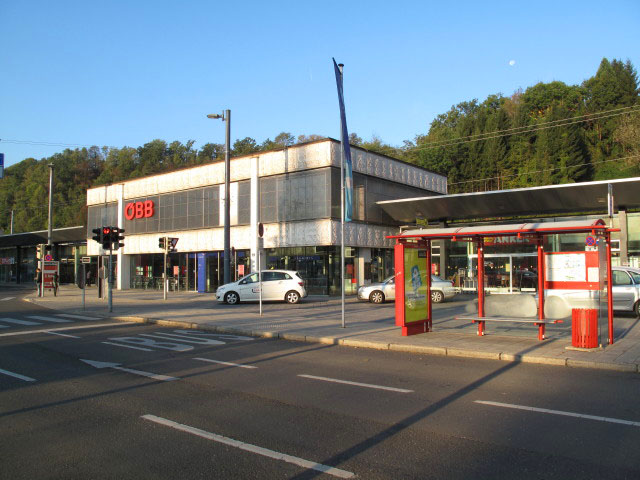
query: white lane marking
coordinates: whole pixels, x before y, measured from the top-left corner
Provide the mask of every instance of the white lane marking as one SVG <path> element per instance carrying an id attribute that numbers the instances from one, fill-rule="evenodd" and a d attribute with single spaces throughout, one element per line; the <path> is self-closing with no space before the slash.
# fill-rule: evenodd
<path id="1" fill-rule="evenodd" d="M 6 325 L 0 325 L 0 328 L 10 328 Z"/>
<path id="2" fill-rule="evenodd" d="M 77 336 L 60 333 L 51 331 L 47 331 L 43 333 L 47 333 L 53 335 L 65 337 L 74 338 L 82 338 Z"/>
<path id="3" fill-rule="evenodd" d="M 102 324 L 82 325 L 78 326 L 62 327 L 51 329 L 44 329 L 23 331 L 13 332 L 8 333 L 0 334 L 0 337 L 26 335 L 41 333 L 48 333 L 54 331 L 62 331 L 94 328 L 114 326 L 131 326 L 127 323 L 104 323 Z"/>
<path id="4" fill-rule="evenodd" d="M 148 352 L 153 350 L 145 348 L 140 347 L 136 347 L 128 345 L 126 345 L 110 342 L 101 342 L 101 343 L 109 345 L 117 346 L 125 348 L 133 349 L 137 350 L 146 351 Z"/>
<path id="5" fill-rule="evenodd" d="M 509 408 L 549 414 L 581 418 L 592 420 L 626 425 L 640 427 L 640 422 L 592 415 L 563 411 L 555 410 L 519 405 L 496 402 L 476 400 L 475 403 L 499 407 Z"/>
<path id="6" fill-rule="evenodd" d="M 318 380 L 330 382 L 350 385 L 363 387 L 377 389 L 392 391 L 402 393 L 413 393 L 413 390 L 403 389 L 392 387 L 382 386 L 373 384 L 369 384 L 349 381 L 331 378 L 317 376 L 302 374 L 297 375 L 300 377 Z"/>
<path id="7" fill-rule="evenodd" d="M 31 316 L 27 316 L 27 318 L 49 322 L 56 323 L 69 323 L 72 321 L 53 317 L 45 316 L 29 315 Z"/>
<path id="8" fill-rule="evenodd" d="M 140 417 L 146 420 L 207 439 L 246 451 L 278 460 L 284 461 L 307 469 L 311 469 L 340 478 L 354 478 L 355 474 L 350 472 L 326 465 L 278 452 L 213 433 L 156 416 L 147 414 Z"/>
<path id="9" fill-rule="evenodd" d="M 7 323 L 9 323 L 19 325 L 29 326 L 38 325 L 42 325 L 40 324 L 42 323 L 29 321 L 10 318 L 0 318 L 0 321 Z"/>
<path id="10" fill-rule="evenodd" d="M 56 314 L 56 316 L 69 318 L 81 320 L 99 320 L 102 318 L 100 317 L 94 317 L 78 315 L 70 314 Z"/>
<path id="11" fill-rule="evenodd" d="M 106 368 L 112 368 L 121 371 L 150 378 L 157 380 L 167 381 L 178 380 L 179 378 L 158 374 L 121 367 L 120 364 L 107 362 L 103 362 L 83 359 L 79 359 L 83 362 L 94 367 L 99 369 Z"/>
<path id="12" fill-rule="evenodd" d="M 0 369 L 0 373 L 6 375 L 20 379 L 24 381 L 31 382 L 36 381 L 35 379 L 12 372 L 6 370 Z"/>
<path id="13" fill-rule="evenodd" d="M 231 366 L 242 368 L 252 369 L 256 369 L 258 367 L 254 366 L 246 365 L 233 363 L 209 359 L 204 358 L 194 357 L 194 360 L 198 360 L 200 361 Z"/>
<path id="14" fill-rule="evenodd" d="M 155 332 L 152 334 L 140 334 L 140 336 L 155 338 L 159 338 L 163 340 L 171 340 L 197 344 L 200 345 L 221 345 L 227 343 L 222 341 L 208 338 L 200 337 L 193 335 L 189 336 L 183 335 L 179 335 L 168 333 Z"/>
<path id="15" fill-rule="evenodd" d="M 7 297 L 0 299 L 0 301 L 8 301 L 13 299 L 16 297 Z"/>

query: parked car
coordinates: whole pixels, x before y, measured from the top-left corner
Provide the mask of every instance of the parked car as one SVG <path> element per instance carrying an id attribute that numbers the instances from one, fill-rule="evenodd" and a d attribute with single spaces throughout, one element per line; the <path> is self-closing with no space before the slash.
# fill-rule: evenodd
<path id="1" fill-rule="evenodd" d="M 618 311 L 632 312 L 640 318 L 640 269 L 628 267 L 612 267 L 612 284 L 613 310 Z M 573 308 L 598 308 L 599 292 L 587 290 L 546 290 L 545 295 L 545 316 L 561 318 L 570 316 Z"/>
<path id="2" fill-rule="evenodd" d="M 293 304 L 298 303 L 300 299 L 307 296 L 304 281 L 297 272 L 286 270 L 266 270 L 262 272 L 262 300 L 267 301 L 283 301 Z M 248 275 L 235 282 L 226 284 L 219 287 L 216 291 L 216 297 L 217 301 L 226 303 L 232 305 L 246 301 L 258 301 L 260 294 L 258 272 Z"/>
<path id="3" fill-rule="evenodd" d="M 630 311 L 640 318 L 640 269 L 628 267 L 612 267 L 612 289 L 614 310 Z"/>
<path id="4" fill-rule="evenodd" d="M 391 276 L 382 282 L 359 287 L 357 295 L 359 300 L 366 300 L 372 303 L 382 303 L 389 300 L 395 300 L 395 277 Z M 435 275 L 431 275 L 431 299 L 433 303 L 440 303 L 455 296 L 457 292 L 451 281 L 443 280 Z"/>

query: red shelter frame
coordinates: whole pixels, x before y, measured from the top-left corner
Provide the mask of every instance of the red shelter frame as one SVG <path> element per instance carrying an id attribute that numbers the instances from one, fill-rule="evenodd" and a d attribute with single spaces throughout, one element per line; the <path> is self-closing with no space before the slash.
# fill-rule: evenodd
<path id="1" fill-rule="evenodd" d="M 409 230 L 398 235 L 386 237 L 396 240 L 395 250 L 396 324 L 402 328 L 402 335 L 405 336 L 432 331 L 432 311 L 430 297 L 428 302 L 427 317 L 418 321 L 407 322 L 405 307 L 404 274 L 405 276 L 404 253 L 405 248 L 426 248 L 427 285 L 429 289 L 431 282 L 431 241 L 445 239 L 475 242 L 477 246 L 478 257 L 478 317 L 485 317 L 484 286 L 484 239 L 490 237 L 521 236 L 532 236 L 536 238 L 537 246 L 538 286 L 538 319 L 544 320 L 545 263 L 544 246 L 544 236 L 557 234 L 582 233 L 601 236 L 606 244 L 608 340 L 609 344 L 614 344 L 611 249 L 611 233 L 620 230 L 607 227 L 602 219 L 591 221 L 578 221 L 516 224 L 491 226 Z"/>

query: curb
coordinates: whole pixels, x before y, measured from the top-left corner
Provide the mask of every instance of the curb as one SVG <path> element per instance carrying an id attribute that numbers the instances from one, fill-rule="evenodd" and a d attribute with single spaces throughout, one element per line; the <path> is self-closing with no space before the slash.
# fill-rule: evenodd
<path id="1" fill-rule="evenodd" d="M 548 357 L 470 350 L 455 348 L 409 345 L 329 337 L 321 337 L 307 336 L 300 334 L 257 331 L 257 330 L 248 331 L 231 327 L 210 325 L 159 319 L 147 317 L 125 316 L 103 317 L 125 322 L 153 324 L 162 326 L 177 327 L 226 334 L 264 338 L 270 338 L 309 343 L 316 343 L 328 345 L 338 345 L 355 348 L 364 348 L 380 350 L 387 350 L 399 352 L 465 358 L 472 358 L 494 360 L 513 363 L 529 363 L 534 364 L 615 371 L 629 373 L 640 373 L 640 366 L 636 364 L 621 364 L 560 358 Z"/>

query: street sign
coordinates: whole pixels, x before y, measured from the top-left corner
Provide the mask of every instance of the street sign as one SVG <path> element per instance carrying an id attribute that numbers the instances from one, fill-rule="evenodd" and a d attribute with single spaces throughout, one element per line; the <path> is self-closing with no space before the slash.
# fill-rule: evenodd
<path id="1" fill-rule="evenodd" d="M 589 246 L 595 246 L 597 242 L 596 238 L 593 236 L 587 236 L 586 239 L 586 245 Z"/>
<path id="2" fill-rule="evenodd" d="M 86 256 L 81 258 L 81 263 L 86 264 L 90 264 L 91 262 L 91 257 Z"/>
<path id="3" fill-rule="evenodd" d="M 52 255 L 48 254 L 47 253 L 44 257 L 44 260 L 47 261 L 53 261 L 53 259 Z"/>
<path id="4" fill-rule="evenodd" d="M 179 238 L 173 238 L 169 237 L 168 239 L 169 243 L 169 249 L 171 250 L 175 250 L 178 242 Z"/>

